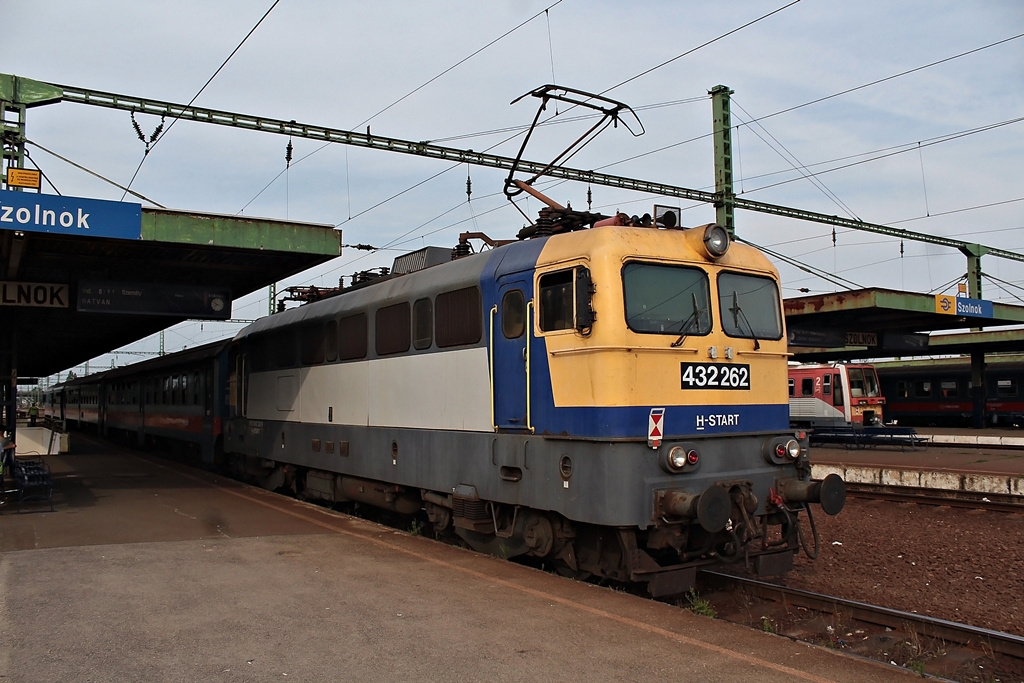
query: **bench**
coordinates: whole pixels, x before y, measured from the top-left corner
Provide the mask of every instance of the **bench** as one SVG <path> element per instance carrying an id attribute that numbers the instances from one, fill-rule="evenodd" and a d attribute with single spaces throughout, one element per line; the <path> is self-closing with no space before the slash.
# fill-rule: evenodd
<path id="1" fill-rule="evenodd" d="M 4 495 L 15 494 L 19 512 L 22 508 L 22 503 L 33 501 L 45 501 L 53 512 L 52 495 L 53 481 L 49 466 L 39 457 L 27 458 L 16 458 L 8 460 L 4 468 L 2 476 Z"/>
<path id="2" fill-rule="evenodd" d="M 916 430 L 910 427 L 873 427 L 857 428 L 844 426 L 838 427 L 817 428 L 810 434 L 811 442 L 820 444 L 827 443 L 840 444 L 848 448 L 868 448 L 881 445 L 899 446 L 903 449 L 909 448 L 915 450 L 927 443 L 927 438 L 917 434 Z"/>

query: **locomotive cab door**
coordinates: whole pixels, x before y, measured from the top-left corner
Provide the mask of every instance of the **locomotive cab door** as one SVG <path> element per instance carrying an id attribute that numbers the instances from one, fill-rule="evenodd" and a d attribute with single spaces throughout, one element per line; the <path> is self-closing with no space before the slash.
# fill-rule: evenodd
<path id="1" fill-rule="evenodd" d="M 498 287 L 498 301 L 491 315 L 490 334 L 493 352 L 492 363 L 493 381 L 492 385 L 495 427 L 499 430 L 526 430 L 530 428 L 528 396 L 528 348 L 532 327 L 533 302 L 529 295 L 531 283 L 524 274 L 500 279 Z"/>

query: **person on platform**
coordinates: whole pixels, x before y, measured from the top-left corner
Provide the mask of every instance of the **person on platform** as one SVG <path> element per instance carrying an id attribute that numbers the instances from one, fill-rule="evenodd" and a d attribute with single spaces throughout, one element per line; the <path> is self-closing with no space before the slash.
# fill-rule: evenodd
<path id="1" fill-rule="evenodd" d="M 0 438 L 0 485 L 0 493 L 6 492 L 7 478 L 11 476 L 9 473 L 14 463 L 16 445 L 5 425 L 2 430 Z"/>
<path id="2" fill-rule="evenodd" d="M 30 407 L 28 411 L 29 421 L 29 426 L 32 427 L 36 426 L 37 418 L 38 420 L 39 408 L 37 402 L 33 402 Z"/>

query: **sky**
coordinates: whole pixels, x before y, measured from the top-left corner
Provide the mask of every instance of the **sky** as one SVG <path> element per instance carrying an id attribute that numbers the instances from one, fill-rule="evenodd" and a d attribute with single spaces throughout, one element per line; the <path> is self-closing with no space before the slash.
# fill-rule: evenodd
<path id="1" fill-rule="evenodd" d="M 622 127 L 606 129 L 568 162 L 568 166 L 706 191 L 715 190 L 710 89 L 721 84 L 732 89 L 734 189 L 743 198 L 1024 253 L 1024 5 L 1016 0 L 941 1 L 738 0 L 733 2 L 554 0 L 324 2 L 317 0 L 103 0 L 4 0 L 5 33 L 0 72 L 63 85 L 307 123 L 514 157 L 537 110 L 536 98 L 514 99 L 549 82 L 610 97 L 633 107 L 644 127 L 639 137 Z M 286 137 L 186 121 L 168 122 L 148 156 L 127 112 L 63 102 L 28 110 L 28 140 L 169 208 L 330 224 L 342 231 L 344 244 L 372 244 L 374 253 L 345 249 L 338 259 L 277 284 L 331 287 L 360 270 L 390 266 L 395 256 L 426 246 L 453 246 L 463 231 L 482 231 L 495 239 L 512 238 L 526 221 L 501 193 L 506 172 L 296 138 L 290 167 L 285 164 Z M 957 249 L 820 224 L 737 210 L 736 235 L 774 253 L 786 297 L 865 287 L 952 294 L 968 266 Z M 643 214 L 657 204 L 681 207 L 686 226 L 714 222 L 712 206 L 593 185 L 591 210 Z M 64 195 L 121 201 L 124 191 L 30 145 L 30 156 Z M 548 107 L 554 123 L 535 132 L 523 158 L 547 163 L 592 125 L 577 109 Z M 984 299 L 1024 305 L 1024 262 L 984 256 Z M 169 352 L 233 335 L 242 324 L 186 322 L 165 331 L 165 347 Z M 159 347 L 156 335 L 90 361 L 91 370 L 137 362 Z M 560 203 L 586 208 L 586 184 L 541 179 L 536 186 Z M 233 318 L 254 319 L 268 313 L 265 290 L 234 301 Z M 147 137 L 161 121 L 154 116 L 135 117 Z M 532 200 L 521 206 L 532 217 L 539 205 Z M 806 271 L 838 275 L 839 282 Z"/>

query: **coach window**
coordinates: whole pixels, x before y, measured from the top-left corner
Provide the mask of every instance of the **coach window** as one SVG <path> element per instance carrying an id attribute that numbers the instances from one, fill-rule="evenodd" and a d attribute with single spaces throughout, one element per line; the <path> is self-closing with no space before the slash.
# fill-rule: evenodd
<path id="1" fill-rule="evenodd" d="M 443 348 L 478 343 L 482 336 L 482 318 L 480 289 L 474 286 L 437 294 L 435 301 L 435 333 L 437 346 Z"/>
<path id="2" fill-rule="evenodd" d="M 831 395 L 831 375 L 826 373 L 823 377 L 823 386 L 822 390 L 824 395 Z"/>
<path id="3" fill-rule="evenodd" d="M 795 381 L 792 377 L 788 381 L 789 396 L 794 398 L 795 394 Z"/>
<path id="4" fill-rule="evenodd" d="M 959 396 L 958 385 L 957 380 L 945 380 L 940 382 L 940 393 L 943 398 L 953 398 Z"/>
<path id="5" fill-rule="evenodd" d="M 702 336 L 711 332 L 710 299 L 710 288 L 707 275 L 703 270 L 693 268 L 636 262 L 629 262 L 623 269 L 623 280 L 626 324 L 634 332 L 676 335 Z"/>
<path id="6" fill-rule="evenodd" d="M 333 362 L 337 360 L 338 356 L 338 332 L 337 321 L 331 320 L 324 324 L 325 354 L 325 360 L 328 362 Z"/>
<path id="7" fill-rule="evenodd" d="M 807 378 L 802 378 L 801 385 L 801 396 L 814 396 L 814 378 L 810 377 L 805 377 Z"/>
<path id="8" fill-rule="evenodd" d="M 189 389 L 189 376 L 185 374 L 181 376 L 181 399 L 180 403 L 183 405 L 187 405 L 191 404 L 191 393 Z"/>
<path id="9" fill-rule="evenodd" d="M 201 395 L 202 397 L 202 385 L 200 377 L 202 377 L 198 371 L 193 374 L 192 386 L 193 394 L 193 405 L 202 405 Z"/>
<path id="10" fill-rule="evenodd" d="M 896 392 L 898 398 L 910 398 L 910 383 L 903 380 L 897 381 L 897 387 Z"/>
<path id="11" fill-rule="evenodd" d="M 376 310 L 375 318 L 375 350 L 378 355 L 386 355 L 400 353 L 408 351 L 410 347 L 410 304 L 404 302 Z"/>
<path id="12" fill-rule="evenodd" d="M 261 372 L 273 369 L 273 361 L 271 340 L 269 335 L 265 334 L 260 334 L 248 337 L 248 360 L 250 372 Z"/>
<path id="13" fill-rule="evenodd" d="M 508 339 L 520 338 L 525 330 L 526 314 L 525 297 L 521 290 L 515 289 L 509 291 L 503 296 L 501 314 L 501 327 L 503 335 Z"/>
<path id="14" fill-rule="evenodd" d="M 923 380 L 915 382 L 914 389 L 914 393 L 916 397 L 928 397 L 932 396 L 932 382 L 930 381 Z"/>
<path id="15" fill-rule="evenodd" d="M 296 347 L 294 335 L 283 332 L 278 332 L 270 336 L 268 340 L 270 344 L 276 369 L 281 369 L 296 367 Z"/>
<path id="16" fill-rule="evenodd" d="M 338 359 L 343 361 L 362 359 L 366 357 L 368 348 L 367 335 L 368 318 L 366 313 L 359 313 L 341 318 L 338 322 Z"/>
<path id="17" fill-rule="evenodd" d="M 299 335 L 301 351 L 300 361 L 302 365 L 317 365 L 323 363 L 325 356 L 325 341 L 324 329 L 322 325 L 318 323 L 303 324 L 299 329 Z"/>
<path id="18" fill-rule="evenodd" d="M 420 350 L 426 349 L 430 347 L 433 341 L 433 304 L 430 298 L 425 298 L 415 301 L 413 307 L 413 344 L 415 349 Z"/>
<path id="19" fill-rule="evenodd" d="M 1002 397 L 1014 397 L 1018 395 L 1017 381 L 1013 379 L 999 379 L 996 383 L 996 395 Z"/>
<path id="20" fill-rule="evenodd" d="M 833 388 L 834 386 L 833 403 L 834 406 L 844 406 L 845 398 L 841 382 L 841 378 L 839 374 L 833 374 Z"/>

